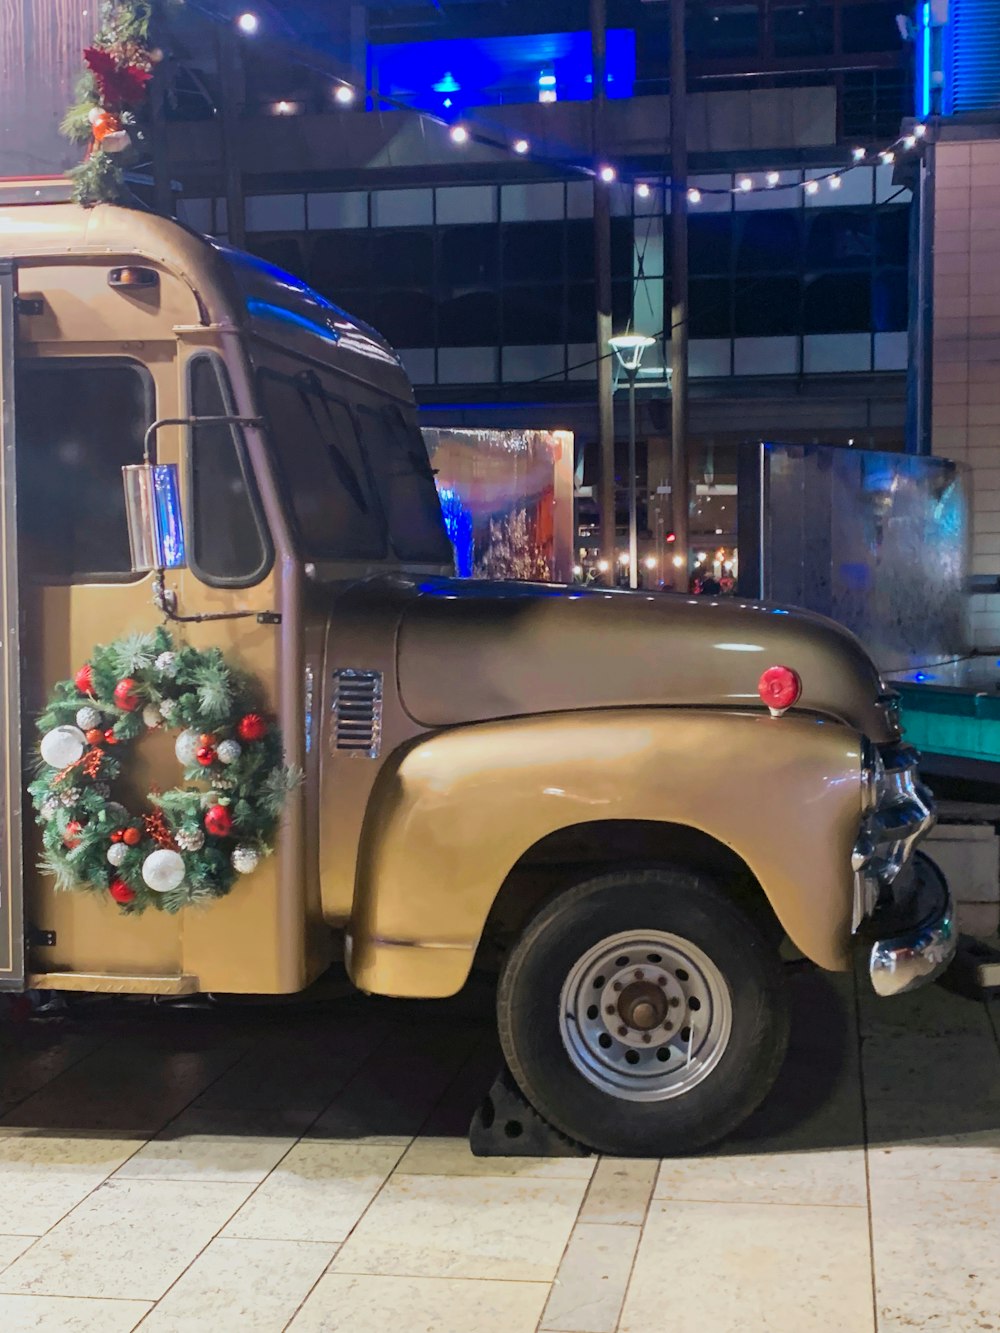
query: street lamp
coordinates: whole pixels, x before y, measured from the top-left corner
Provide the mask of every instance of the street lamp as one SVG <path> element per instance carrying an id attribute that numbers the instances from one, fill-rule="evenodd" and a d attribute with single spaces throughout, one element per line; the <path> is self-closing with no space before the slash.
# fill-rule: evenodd
<path id="1" fill-rule="evenodd" d="M 615 353 L 621 368 L 627 377 L 629 390 L 629 450 L 628 455 L 629 477 L 629 585 L 633 590 L 638 586 L 637 513 L 635 385 L 643 353 L 656 341 L 652 336 L 635 333 L 619 335 L 609 339 L 609 345 Z"/>

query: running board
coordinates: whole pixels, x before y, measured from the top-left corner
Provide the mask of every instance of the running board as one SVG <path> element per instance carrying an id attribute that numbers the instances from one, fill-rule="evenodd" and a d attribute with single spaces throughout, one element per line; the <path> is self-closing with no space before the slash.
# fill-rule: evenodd
<path id="1" fill-rule="evenodd" d="M 121 975 L 55 971 L 30 974 L 26 983 L 27 989 L 42 990 L 126 994 L 177 996 L 196 994 L 200 989 L 198 977 L 184 974 L 171 976 L 157 975 Z"/>

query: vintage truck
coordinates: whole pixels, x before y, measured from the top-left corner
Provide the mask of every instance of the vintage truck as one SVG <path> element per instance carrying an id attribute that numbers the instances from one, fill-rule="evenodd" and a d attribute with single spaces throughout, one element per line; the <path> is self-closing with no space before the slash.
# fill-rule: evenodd
<path id="1" fill-rule="evenodd" d="M 364 992 L 401 997 L 451 997 L 477 961 L 498 964 L 497 1025 L 508 1065 L 525 1096 L 560 1132 L 603 1152 L 660 1154 L 693 1149 L 732 1131 L 765 1097 L 782 1063 L 788 1030 L 780 948 L 790 945 L 823 969 L 846 970 L 863 947 L 876 992 L 889 996 L 932 979 L 956 948 L 949 887 L 915 846 L 934 821 L 933 805 L 901 736 L 895 701 L 858 642 L 833 623 L 779 606 L 603 590 L 457 581 L 408 380 L 389 345 L 292 276 L 139 209 L 74 206 L 62 180 L 0 185 L 0 424 L 3 773 L 0 987 L 158 995 L 299 992 L 342 951 L 352 982 Z M 130 916 L 101 895 L 60 892 L 38 861 L 37 832 L 24 796 L 37 715 L 55 681 L 70 677 L 94 646 L 167 620 L 186 644 L 218 648 L 260 681 L 290 762 L 306 776 L 285 807 L 275 855 L 208 906 Z M 141 467 L 149 445 L 178 488 L 165 494 L 174 555 L 164 555 L 164 514 L 130 533 L 121 469 Z M 166 740 L 152 733 L 134 752 L 136 788 L 172 781 Z M 137 559 L 128 537 L 156 548 L 153 563 Z"/>

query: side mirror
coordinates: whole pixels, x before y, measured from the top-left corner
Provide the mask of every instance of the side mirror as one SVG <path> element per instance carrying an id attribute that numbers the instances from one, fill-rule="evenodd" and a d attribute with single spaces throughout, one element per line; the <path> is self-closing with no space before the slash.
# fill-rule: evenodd
<path id="1" fill-rule="evenodd" d="M 129 540 L 133 573 L 180 568 L 186 564 L 185 542 L 178 479 L 178 465 L 145 463 L 122 467 Z"/>

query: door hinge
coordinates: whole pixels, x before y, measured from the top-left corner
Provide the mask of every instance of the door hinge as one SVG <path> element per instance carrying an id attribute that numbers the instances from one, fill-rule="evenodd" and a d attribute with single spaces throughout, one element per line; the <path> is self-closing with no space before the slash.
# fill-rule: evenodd
<path id="1" fill-rule="evenodd" d="M 56 945 L 57 937 L 55 930 L 46 930 L 31 926 L 26 930 L 26 943 L 28 947 L 51 947 Z"/>
<path id="2" fill-rule="evenodd" d="M 280 613 L 269 611 L 257 613 L 256 617 L 257 623 L 264 625 L 274 625 L 281 624 L 282 618 Z"/>
<path id="3" fill-rule="evenodd" d="M 14 303 L 17 315 L 32 316 L 41 316 L 44 312 L 44 301 L 42 297 L 34 297 L 16 296 Z"/>

